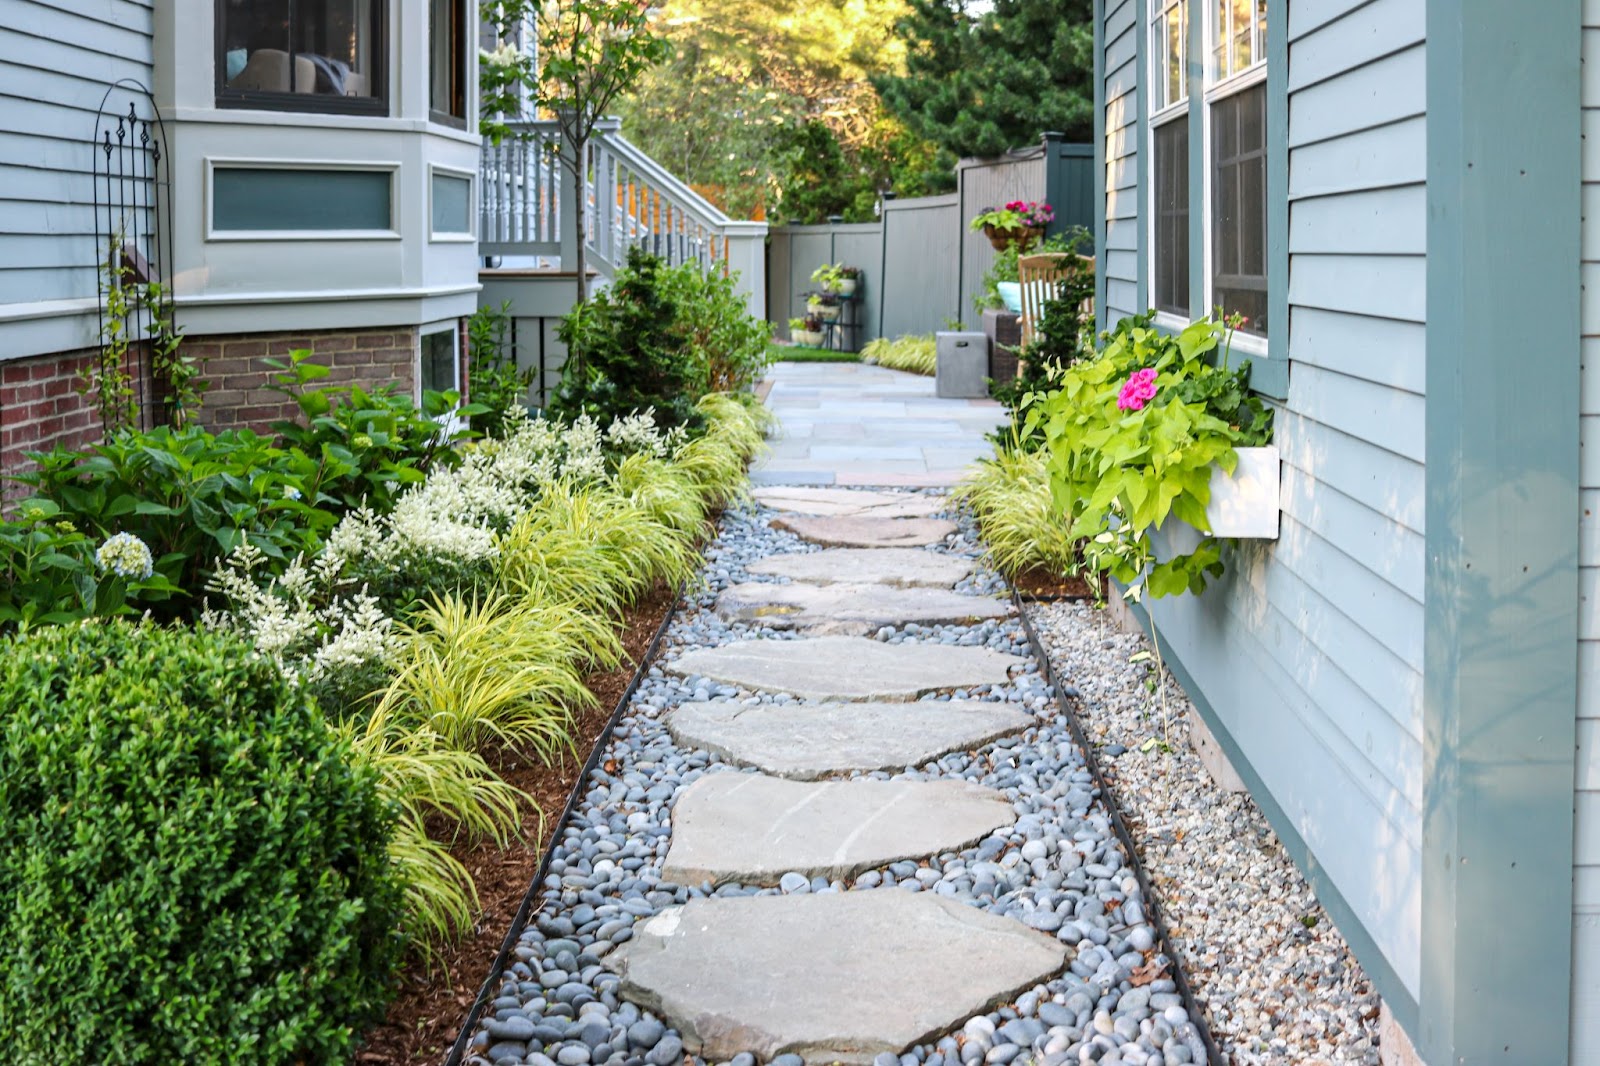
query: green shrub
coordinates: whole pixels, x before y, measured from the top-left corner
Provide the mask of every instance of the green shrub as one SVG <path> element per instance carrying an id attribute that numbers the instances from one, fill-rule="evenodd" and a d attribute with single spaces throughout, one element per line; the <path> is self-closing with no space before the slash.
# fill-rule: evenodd
<path id="1" fill-rule="evenodd" d="M 246 537 L 268 557 L 281 563 L 315 548 L 320 533 L 332 527 L 337 516 L 312 504 L 319 496 L 320 465 L 298 450 L 275 447 L 270 440 L 247 430 L 230 430 L 213 435 L 197 427 L 159 428 L 150 431 L 122 430 L 86 454 L 58 448 L 50 453 L 29 453 L 39 469 L 18 478 L 60 511 L 60 519 L 98 541 L 122 532 L 138 537 L 152 552 L 155 569 L 186 597 L 198 599 L 206 573 Z M 193 599 L 173 598 L 172 608 L 192 606 Z"/>
<path id="2" fill-rule="evenodd" d="M 498 307 L 480 307 L 468 320 L 469 358 L 469 397 L 472 403 L 485 409 L 472 417 L 472 428 L 488 436 L 498 437 L 503 434 L 507 413 L 525 404 L 534 369 L 518 370 L 509 339 L 512 303 L 508 299 Z"/>
<path id="3" fill-rule="evenodd" d="M 286 445 L 316 459 L 316 475 L 308 499 L 338 515 L 365 505 L 382 514 L 392 509 L 396 497 L 409 484 L 421 481 L 435 464 L 454 465 L 458 460 L 454 445 L 468 434 L 447 424 L 456 416 L 474 418 L 487 412 L 480 404 L 461 405 L 455 392 L 426 392 L 421 408 L 389 386 L 370 391 L 354 386 L 313 387 L 313 383 L 327 377 L 329 368 L 311 361 L 310 350 L 291 351 L 287 362 L 270 358 L 262 361 L 276 371 L 273 389 L 296 403 L 305 421 L 281 421 L 272 426 Z"/>
<path id="4" fill-rule="evenodd" d="M 0 644 L 0 932 L 0 1021 L 10 1060 L 31 1066 L 66 1062 L 307 1064 L 348 1063 L 358 1035 L 386 1003 L 398 948 L 399 890 L 386 851 L 393 818 L 370 772 L 354 770 L 349 751 L 315 708 L 242 643 L 218 634 L 112 622 L 48 628 Z"/>
<path id="5" fill-rule="evenodd" d="M 733 392 L 751 388 L 771 362 L 768 349 L 772 336 L 772 325 L 751 315 L 747 302 L 735 289 L 736 275 L 702 269 L 698 263 L 690 262 L 662 272 L 663 282 L 677 308 L 679 325 L 685 340 L 685 355 L 693 361 L 698 377 L 694 387 L 694 398 L 713 392 Z"/>
<path id="6" fill-rule="evenodd" d="M 14 521 L 0 520 L 0 628 L 58 624 L 93 616 L 107 617 L 136 611 L 129 601 L 149 605 L 165 601 L 175 589 L 165 576 L 155 571 L 146 545 L 130 543 L 126 535 L 99 545 L 61 516 L 61 509 L 51 501 L 33 498 L 21 507 Z"/>
<path id="7" fill-rule="evenodd" d="M 1030 394 L 1050 391 L 1065 369 L 1094 355 L 1095 323 L 1093 315 L 1082 315 L 1084 301 L 1094 299 L 1095 279 L 1092 270 L 1073 271 L 1060 285 L 1055 298 L 1045 301 L 1033 340 L 1020 354 L 1020 374 L 1012 379 L 993 382 L 992 395 L 1009 408 L 1015 421 L 1022 398 Z M 1022 447 L 1037 447 L 1037 437 L 1019 439 Z"/>
<path id="8" fill-rule="evenodd" d="M 610 287 L 574 309 L 562 323 L 558 335 L 569 351 L 560 384 L 550 403 L 551 414 L 570 421 L 585 413 L 604 426 L 617 417 L 653 409 L 658 423 L 670 426 L 692 422 L 700 372 L 685 354 L 687 343 L 681 324 L 678 300 L 667 279 L 664 261 L 635 247 L 630 249 L 626 267 L 617 272 Z"/>

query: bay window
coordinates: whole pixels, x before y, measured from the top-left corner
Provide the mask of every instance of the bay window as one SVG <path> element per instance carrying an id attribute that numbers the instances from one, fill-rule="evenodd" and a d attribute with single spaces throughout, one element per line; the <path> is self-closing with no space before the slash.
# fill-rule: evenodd
<path id="1" fill-rule="evenodd" d="M 362 113 L 386 113 L 384 0 L 216 0 L 216 77 L 218 106 Z"/>

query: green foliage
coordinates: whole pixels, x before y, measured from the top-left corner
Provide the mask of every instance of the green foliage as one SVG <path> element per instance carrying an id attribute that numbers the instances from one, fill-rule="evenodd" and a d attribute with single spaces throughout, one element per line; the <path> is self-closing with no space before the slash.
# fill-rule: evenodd
<path id="1" fill-rule="evenodd" d="M 999 309 L 1005 306 L 997 286 L 999 282 L 1017 282 L 1019 273 L 1018 260 L 1023 251 L 1019 245 L 1013 244 L 1004 249 L 996 251 L 990 267 L 986 270 L 981 282 L 982 290 L 974 299 L 974 309 L 980 313 L 986 309 Z M 1066 232 L 1049 236 L 1028 250 L 1027 254 L 1062 253 L 1075 253 L 1089 241 L 1090 235 L 1081 227 L 1074 226 Z"/>
<path id="2" fill-rule="evenodd" d="M 897 35 L 908 45 L 905 75 L 883 75 L 873 79 L 889 111 L 904 121 L 914 132 L 960 157 L 995 157 L 1012 148 L 1037 143 L 1043 131 L 1061 131 L 1074 140 L 1089 141 L 1093 126 L 1093 33 L 1091 0 L 998 0 L 982 15 L 971 14 L 967 0 L 911 0 L 911 13 L 897 25 Z"/>
<path id="3" fill-rule="evenodd" d="M 299 450 L 278 448 L 268 440 L 248 430 L 229 430 L 213 435 L 197 427 L 159 428 L 146 432 L 125 429 L 85 454 L 59 448 L 49 453 L 29 453 L 39 469 L 17 478 L 58 509 L 62 518 L 99 541 L 121 532 L 139 537 L 154 555 L 154 568 L 186 597 L 194 597 L 204 584 L 204 574 L 246 538 L 271 559 L 283 562 L 315 548 L 319 534 L 332 526 L 337 516 L 314 505 L 327 470 Z"/>
<path id="4" fill-rule="evenodd" d="M 691 420 L 697 369 L 684 356 L 685 341 L 679 326 L 681 312 L 675 294 L 663 276 L 668 271 L 663 260 L 636 247 L 630 249 L 625 269 L 618 271 L 610 287 L 587 302 L 577 305 L 563 322 L 558 335 L 572 354 L 564 365 L 562 380 L 549 405 L 554 416 L 571 420 L 584 413 L 605 425 L 615 417 L 653 409 L 660 425 L 679 425 Z"/>
<path id="5" fill-rule="evenodd" d="M 272 389 L 296 403 L 305 421 L 281 421 L 272 425 L 284 443 L 304 455 L 315 457 L 316 473 L 309 483 L 316 504 L 340 515 L 365 504 L 382 513 L 391 509 L 398 494 L 408 485 L 422 480 L 433 464 L 457 462 L 454 445 L 468 436 L 464 430 L 450 428 L 456 416 L 479 417 L 489 410 L 481 404 L 460 405 L 457 393 L 427 391 L 421 408 L 388 385 L 369 392 L 357 386 L 312 387 L 314 382 L 327 378 L 330 369 L 313 361 L 310 350 L 291 351 L 288 361 L 265 359 L 264 364 L 275 371 Z"/>
<path id="6" fill-rule="evenodd" d="M 1065 369 L 1083 360 L 1094 357 L 1094 317 L 1083 312 L 1086 301 L 1092 301 L 1095 289 L 1095 275 L 1089 270 L 1072 271 L 1059 285 L 1056 297 L 1046 301 L 1032 340 L 1020 353 L 1020 374 L 1012 379 L 995 383 L 991 394 L 1011 410 L 1014 424 L 1018 419 L 1018 409 L 1023 397 L 1049 391 Z M 1018 446 L 1028 448 L 1036 447 L 1039 439 L 1034 436 L 1018 437 Z"/>
<path id="7" fill-rule="evenodd" d="M 1171 516 L 1204 531 L 1212 464 L 1232 473 L 1237 460 L 1235 446 L 1262 444 L 1270 437 L 1271 415 L 1246 391 L 1248 364 L 1231 371 L 1217 351 L 1226 329 L 1209 321 L 1197 322 L 1175 337 L 1154 329 L 1142 318 L 1122 321 L 1097 359 L 1079 362 L 1062 371 L 1048 393 L 1022 396 L 1023 435 L 1043 434 L 1054 506 L 1066 517 L 1071 535 L 1082 542 L 1089 567 L 1108 572 L 1138 597 L 1146 586 L 1154 596 L 1203 591 L 1208 578 L 1222 573 L 1220 542 L 1207 534 L 1194 552 L 1157 561 L 1148 536 Z M 1136 374 L 1150 377 L 1151 397 L 1127 399 Z"/>
<path id="8" fill-rule="evenodd" d="M 887 338 L 878 338 L 864 345 L 861 355 L 864 361 L 874 362 L 884 367 L 933 377 L 936 371 L 936 343 L 933 335 L 906 335 L 891 340 Z"/>
<path id="9" fill-rule="evenodd" d="M 768 348 L 772 338 L 771 324 L 750 314 L 748 302 L 736 291 L 737 273 L 702 269 L 698 263 L 687 262 L 659 273 L 666 297 L 676 309 L 676 326 L 683 339 L 683 354 L 691 363 L 697 376 L 690 393 L 696 398 L 708 393 L 741 391 L 752 387 L 769 365 Z"/>
<path id="10" fill-rule="evenodd" d="M 1064 517 L 1053 505 L 1045 456 L 1037 451 L 1029 451 L 1015 445 L 998 447 L 996 456 L 978 463 L 951 493 L 952 500 L 964 502 L 976 516 L 990 561 L 1009 578 L 1035 567 L 1062 577 L 1077 574 L 1081 568 L 1077 540 L 1072 534 Z"/>
<path id="11" fill-rule="evenodd" d="M 156 604 L 168 598 L 176 589 L 164 574 L 121 574 L 96 560 L 96 542 L 61 516 L 61 508 L 50 500 L 35 499 L 24 502 L 15 520 L 0 522 L 0 628 L 12 626 L 25 630 L 37 625 L 61 624 L 89 617 L 109 617 L 136 612 L 135 603 Z"/>
<path id="12" fill-rule="evenodd" d="M 117 622 L 45 628 L 0 644 L 0 864 L 0 1021 L 11 1060 L 30 1066 L 64 1062 L 347 1064 L 362 1028 L 379 1016 L 391 991 L 400 891 L 386 856 L 392 820 L 371 773 L 352 767 L 347 749 L 313 706 L 244 645 L 222 635 Z"/>
<path id="13" fill-rule="evenodd" d="M 498 308 L 480 307 L 468 321 L 469 355 L 469 397 L 473 405 L 484 409 L 472 417 L 472 426 L 479 433 L 493 437 L 501 435 L 506 424 L 505 415 L 515 407 L 521 407 L 527 397 L 534 370 L 518 371 L 509 340 L 512 303 L 508 299 Z"/>

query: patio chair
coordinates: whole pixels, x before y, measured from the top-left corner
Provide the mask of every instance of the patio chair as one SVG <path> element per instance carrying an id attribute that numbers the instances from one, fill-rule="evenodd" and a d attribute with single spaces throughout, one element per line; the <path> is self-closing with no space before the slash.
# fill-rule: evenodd
<path id="1" fill-rule="evenodd" d="M 1035 337 L 1035 324 L 1042 318 L 1046 304 L 1055 297 L 1058 284 L 1080 270 L 1094 272 L 1095 258 L 1071 253 L 1041 253 L 1018 257 L 1018 275 L 1022 298 L 1021 327 L 1021 345 L 1024 350 Z M 1084 301 L 1079 314 L 1094 314 L 1093 303 L 1091 299 Z"/>

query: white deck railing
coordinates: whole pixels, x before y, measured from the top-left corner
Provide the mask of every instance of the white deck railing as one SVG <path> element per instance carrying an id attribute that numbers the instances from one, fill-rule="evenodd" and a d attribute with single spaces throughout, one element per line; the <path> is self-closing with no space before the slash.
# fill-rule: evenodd
<path id="1" fill-rule="evenodd" d="M 589 263 L 606 276 L 625 260 L 628 247 L 639 245 L 675 264 L 694 261 L 709 269 L 737 270 L 753 310 L 764 315 L 766 223 L 734 220 L 625 139 L 616 120 L 602 121 L 588 143 L 584 204 L 586 243 Z M 487 256 L 523 255 L 565 259 L 564 248 L 576 249 L 576 218 L 573 212 L 572 177 L 561 161 L 562 139 L 555 120 L 511 122 L 512 135 L 498 145 L 484 144 L 480 169 L 480 254 Z"/>

